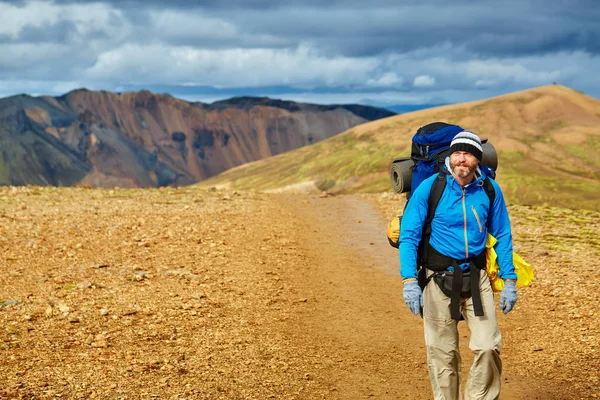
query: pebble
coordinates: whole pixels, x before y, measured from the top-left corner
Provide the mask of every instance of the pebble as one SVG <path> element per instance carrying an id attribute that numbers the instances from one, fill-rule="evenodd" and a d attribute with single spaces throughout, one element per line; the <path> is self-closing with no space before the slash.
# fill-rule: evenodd
<path id="1" fill-rule="evenodd" d="M 64 304 L 60 304 L 58 307 L 59 311 L 63 313 L 67 313 L 71 310 L 68 306 Z"/>
<path id="2" fill-rule="evenodd" d="M 81 282 L 76 285 L 77 289 L 85 289 L 93 287 L 91 282 Z"/>
<path id="3" fill-rule="evenodd" d="M 142 281 L 148 278 L 149 277 L 147 273 L 143 271 L 135 271 L 133 275 L 133 279 L 136 281 Z"/>

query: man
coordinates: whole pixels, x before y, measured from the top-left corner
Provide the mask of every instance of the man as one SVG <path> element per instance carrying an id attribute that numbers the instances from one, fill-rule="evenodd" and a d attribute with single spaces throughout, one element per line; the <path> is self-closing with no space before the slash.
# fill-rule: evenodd
<path id="1" fill-rule="evenodd" d="M 485 269 L 485 248 L 488 232 L 498 239 L 496 251 L 500 268 L 499 275 L 505 282 L 500 298 L 500 307 L 506 315 L 517 301 L 516 280 L 512 256 L 512 236 L 507 209 L 500 187 L 495 181 L 484 182 L 485 174 L 478 166 L 483 156 L 481 141 L 473 132 L 463 131 L 456 135 L 450 146 L 450 156 L 445 159 L 446 175 L 441 197 L 430 225 L 429 245 L 422 245 L 422 251 L 429 255 L 424 258 L 418 251 L 428 216 L 428 201 L 432 187 L 438 178 L 437 174 L 422 182 L 412 195 L 402 218 L 400 237 L 400 251 L 401 273 L 404 284 L 404 300 L 413 313 L 423 315 L 429 374 L 435 400 L 451 400 L 460 398 L 461 386 L 460 366 L 461 360 L 458 344 L 457 320 L 464 318 L 471 332 L 470 347 L 475 356 L 465 389 L 465 399 L 498 399 L 501 385 L 501 362 L 500 358 L 501 338 L 496 317 L 493 293 L 487 274 L 479 269 Z M 471 296 L 466 298 L 461 291 L 467 278 L 471 282 Z M 417 265 L 423 266 L 424 277 L 430 279 L 418 285 Z M 495 193 L 493 201 L 485 188 L 491 184 Z M 448 287 L 452 287 L 452 293 L 448 295 Z M 445 292 L 440 288 L 447 284 Z"/>

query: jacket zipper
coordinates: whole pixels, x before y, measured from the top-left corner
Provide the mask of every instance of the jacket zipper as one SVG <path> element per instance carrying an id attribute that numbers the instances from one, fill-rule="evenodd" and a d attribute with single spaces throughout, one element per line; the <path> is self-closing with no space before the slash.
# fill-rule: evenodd
<path id="1" fill-rule="evenodd" d="M 477 221 L 479 227 L 479 231 L 480 233 L 483 232 L 482 225 L 480 221 L 479 217 L 473 205 L 472 204 L 471 208 L 474 214 Z"/>
<path id="2" fill-rule="evenodd" d="M 462 194 L 462 206 L 463 210 L 464 228 L 465 249 L 465 253 L 466 255 L 465 259 L 469 258 L 468 244 L 467 225 L 467 215 L 465 203 L 465 192 L 464 188 L 461 188 Z"/>

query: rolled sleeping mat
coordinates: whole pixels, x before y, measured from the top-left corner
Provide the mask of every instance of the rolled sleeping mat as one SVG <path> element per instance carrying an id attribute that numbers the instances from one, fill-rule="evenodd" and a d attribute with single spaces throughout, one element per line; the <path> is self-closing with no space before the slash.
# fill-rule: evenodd
<path id="1" fill-rule="evenodd" d="M 391 165 L 390 170 L 390 176 L 392 185 L 394 189 L 397 193 L 402 193 L 409 192 L 411 189 L 412 173 L 414 168 L 415 162 L 410 158 L 404 158 L 402 159 L 394 160 Z"/>
<path id="2" fill-rule="evenodd" d="M 491 167 L 492 169 L 497 170 L 498 164 L 498 156 L 494 146 L 490 142 L 482 143 L 483 156 L 482 159 L 481 164 L 485 166 Z"/>

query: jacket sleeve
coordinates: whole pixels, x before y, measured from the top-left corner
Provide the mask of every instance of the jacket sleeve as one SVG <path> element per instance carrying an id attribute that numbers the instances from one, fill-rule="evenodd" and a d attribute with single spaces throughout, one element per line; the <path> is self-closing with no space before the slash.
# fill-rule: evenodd
<path id="1" fill-rule="evenodd" d="M 411 197 L 404 213 L 402 217 L 400 233 L 400 256 L 400 272 L 403 279 L 417 278 L 417 253 L 419 244 L 422 236 L 423 226 L 427 218 L 428 202 L 429 194 L 431 190 L 432 183 L 426 180 L 420 184 Z"/>
<path id="2" fill-rule="evenodd" d="M 491 212 L 491 217 L 489 223 L 489 233 L 497 239 L 495 250 L 497 254 L 499 267 L 499 272 L 498 276 L 503 279 L 517 279 L 514 267 L 513 258 L 513 253 L 511 226 L 505 201 L 502 191 L 497 183 L 493 181 L 495 192 L 496 192 L 495 199 Z"/>

